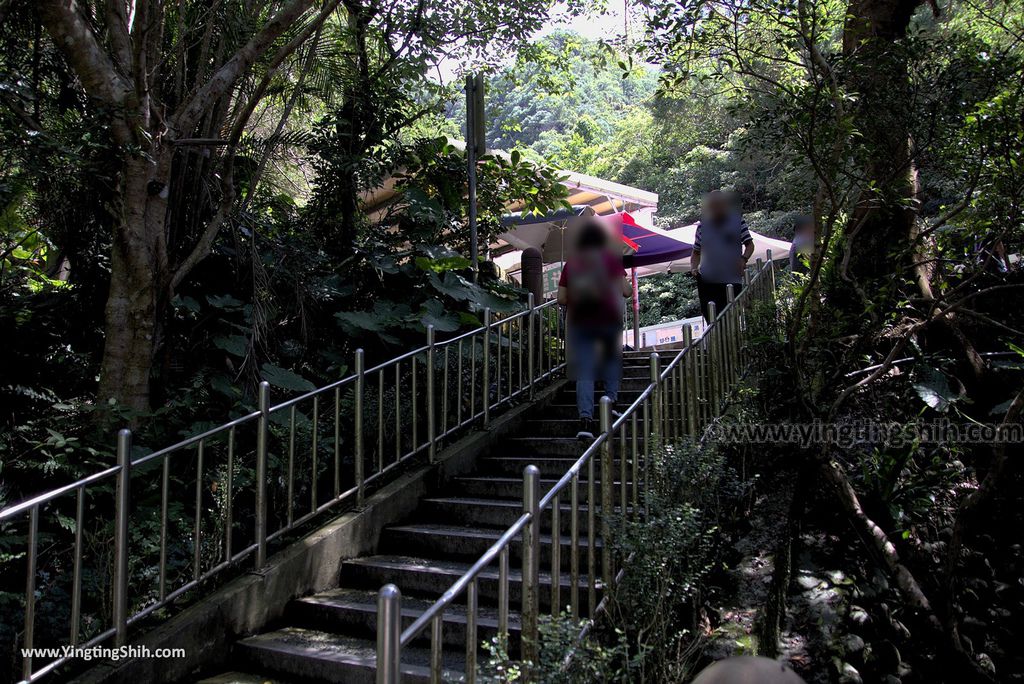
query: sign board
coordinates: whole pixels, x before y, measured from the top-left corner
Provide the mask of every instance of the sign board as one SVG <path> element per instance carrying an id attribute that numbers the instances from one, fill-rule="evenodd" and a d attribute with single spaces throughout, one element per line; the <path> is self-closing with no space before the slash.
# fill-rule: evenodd
<path id="1" fill-rule="evenodd" d="M 545 264 L 543 268 L 542 275 L 543 290 L 545 299 L 549 299 L 553 298 L 557 295 L 558 283 L 561 273 L 562 265 L 559 261 L 554 263 Z"/>
<path id="2" fill-rule="evenodd" d="M 653 326 L 648 326 L 640 330 L 640 347 L 681 343 L 684 341 L 683 330 L 686 325 L 690 327 L 693 340 L 698 338 L 703 334 L 706 324 L 701 316 L 664 323 Z M 623 337 L 624 343 L 636 348 L 633 342 L 633 330 L 626 330 Z"/>

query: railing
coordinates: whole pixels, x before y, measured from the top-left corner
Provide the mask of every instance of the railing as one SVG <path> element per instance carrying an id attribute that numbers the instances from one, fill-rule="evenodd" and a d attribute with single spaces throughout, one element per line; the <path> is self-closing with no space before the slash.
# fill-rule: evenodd
<path id="1" fill-rule="evenodd" d="M 257 410 L 155 452 L 133 457 L 132 432 L 122 429 L 117 436 L 117 465 L 0 511 L 0 531 L 10 539 L 20 537 L 18 527 L 25 525 L 23 550 L 26 566 L 21 648 L 92 647 L 112 639 L 116 647 L 126 644 L 129 627 L 228 569 L 250 559 L 257 570 L 266 566 L 269 543 L 344 501 L 362 506 L 367 486 L 392 474 L 394 468 L 425 452 L 432 462 L 439 448 L 458 431 L 490 422 L 491 412 L 523 395 L 532 396 L 536 385 L 561 370 L 564 360 L 560 314 L 554 301 L 535 307 L 531 296 L 527 310 L 496 320 L 485 309 L 483 326 L 437 343 L 432 326 L 428 326 L 426 345 L 367 369 L 362 349 L 356 351 L 353 375 L 272 406 L 269 383 L 260 383 Z M 22 658 L 22 681 L 35 681 L 67 662 L 67 656 L 40 663 L 27 654 Z M 38 607 L 46 607 L 46 632 L 36 633 Z M 112 515 L 96 517 L 96 508 L 111 501 Z M 41 516 L 49 516 L 46 536 L 41 546 Z M 55 614 L 66 630 L 62 639 L 53 624 Z"/>
<path id="2" fill-rule="evenodd" d="M 732 285 L 728 287 L 729 304 L 718 313 L 711 304 L 710 323 L 699 340 L 693 341 L 688 328 L 684 330 L 685 345 L 663 369 L 657 352 L 650 355 L 650 384 L 613 423 L 609 398 L 602 398 L 599 412 L 601 433 L 548 492 L 541 497 L 539 470 L 531 464 L 524 469 L 522 514 L 478 560 L 442 596 L 401 632 L 401 593 L 393 583 L 381 588 L 378 595 L 377 684 L 398 684 L 401 679 L 401 652 L 429 629 L 431 682 L 438 683 L 462 677 L 473 683 L 477 675 L 477 621 L 479 584 L 482 574 L 497 562 L 498 634 L 507 644 L 509 625 L 511 546 L 516 539 L 521 540 L 521 661 L 536 663 L 538 652 L 538 623 L 540 611 L 540 531 L 546 517 L 552 537 L 549 579 L 551 614 L 557 615 L 567 608 L 574 619 L 582 616 L 581 594 L 585 594 L 586 614 L 593 617 L 604 607 L 597 597 L 620 578 L 623 559 L 615 558 L 610 541 L 616 508 L 622 521 L 642 519 L 648 466 L 653 443 L 698 437 L 725 407 L 728 395 L 742 375 L 751 308 L 759 303 L 774 301 L 775 274 L 770 255 L 767 265 L 758 260 L 753 274 L 744 273 L 745 288 L 734 298 Z M 445 612 L 465 597 L 465 674 L 445 671 L 442 646 Z M 569 596 L 562 596 L 562 515 L 569 515 Z M 598 529 L 601 537 L 600 564 L 596 542 Z M 562 508 L 567 497 L 568 511 Z"/>

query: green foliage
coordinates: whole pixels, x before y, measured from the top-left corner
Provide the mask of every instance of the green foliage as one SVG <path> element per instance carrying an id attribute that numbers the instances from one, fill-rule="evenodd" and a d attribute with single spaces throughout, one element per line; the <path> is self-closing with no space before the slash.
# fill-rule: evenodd
<path id="1" fill-rule="evenodd" d="M 568 610 L 557 616 L 541 615 L 538 626 L 539 640 L 538 662 L 516 661 L 509 657 L 506 645 L 499 636 L 484 644 L 489 659 L 481 665 L 477 680 L 489 684 L 508 684 L 514 682 L 537 684 L 582 684 L 588 682 L 603 682 L 622 681 L 623 674 L 619 668 L 629 660 L 629 648 L 624 634 L 619 633 L 617 641 L 608 646 L 598 639 L 590 638 L 580 639 L 580 634 L 587 624 L 586 620 L 573 619 Z"/>
<path id="2" fill-rule="evenodd" d="M 694 278 L 688 274 L 673 273 L 646 277 L 639 281 L 638 287 L 641 307 L 640 312 L 640 327 L 701 315 Z"/>
<path id="3" fill-rule="evenodd" d="M 664 82 L 671 74 L 643 65 L 632 66 L 632 56 L 622 55 L 609 45 L 588 40 L 574 34 L 556 33 L 521 51 L 517 62 L 491 78 L 488 94 L 489 145 L 499 148 L 524 148 L 560 168 L 574 170 L 658 192 L 660 222 L 671 227 L 693 222 L 698 216 L 701 196 L 712 188 L 736 189 L 749 212 L 765 212 L 765 219 L 751 224 L 772 234 L 785 235 L 792 223 L 781 215 L 807 207 L 812 190 L 806 166 L 778 164 L 777 150 L 765 144 L 768 139 L 784 140 L 775 134 L 769 138 L 746 127 L 750 117 L 760 115 L 755 107 L 731 97 L 712 83 L 691 82 L 686 93 L 656 92 L 658 77 Z M 459 106 L 454 115 L 463 116 Z"/>
<path id="4" fill-rule="evenodd" d="M 624 532 L 615 538 L 614 544 L 622 558 L 631 558 L 622 580 L 612 593 L 609 605 L 609 621 L 616 633 L 624 633 L 631 648 L 624 681 L 679 681 L 686 678 L 696 640 L 702 590 L 719 557 L 721 541 L 719 531 L 725 507 L 737 491 L 736 476 L 728 465 L 724 453 L 709 445 L 683 442 L 658 448 L 651 460 L 645 502 L 647 516 L 641 520 L 626 521 Z"/>
<path id="5" fill-rule="evenodd" d="M 612 543 L 617 557 L 628 558 L 621 581 L 608 594 L 608 609 L 583 635 L 587 621 L 573 620 L 569 613 L 541 618 L 538 663 L 526 663 L 512 660 L 500 638 L 484 645 L 490 654 L 480 673 L 483 681 L 496 683 L 525 681 L 564 684 L 597 682 L 681 681 L 689 677 L 700 640 L 697 630 L 702 596 L 722 550 L 719 527 L 733 503 L 743 494 L 736 475 L 727 463 L 724 453 L 710 446 L 683 442 L 655 448 L 652 452 L 644 503 L 645 517 L 627 521 L 614 517 L 609 526 L 616 532 Z"/>

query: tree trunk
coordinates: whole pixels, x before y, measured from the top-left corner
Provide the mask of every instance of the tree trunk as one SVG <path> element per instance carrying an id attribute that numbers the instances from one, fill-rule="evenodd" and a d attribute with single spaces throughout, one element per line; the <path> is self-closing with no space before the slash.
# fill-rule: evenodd
<path id="1" fill-rule="evenodd" d="M 169 173 L 169 155 L 156 150 L 153 155 L 156 163 L 139 155 L 126 160 L 122 182 L 123 202 L 112 245 L 111 280 L 105 311 L 106 336 L 100 377 L 99 397 L 102 402 L 113 398 L 135 412 L 149 411 L 150 377 L 159 334 L 159 322 L 167 302 L 167 254 L 165 237 L 167 180 Z"/>
<path id="2" fill-rule="evenodd" d="M 853 0 L 850 4 L 844 35 L 844 53 L 849 60 L 846 79 L 848 86 L 859 95 L 853 121 L 862 141 L 859 163 L 862 170 L 862 189 L 845 231 L 840 273 L 842 280 L 838 305 L 874 303 L 874 310 L 887 311 L 898 296 L 898 289 L 906 279 L 915 279 L 914 263 L 918 188 L 910 131 L 912 113 L 909 69 L 901 44 L 919 0 Z"/>

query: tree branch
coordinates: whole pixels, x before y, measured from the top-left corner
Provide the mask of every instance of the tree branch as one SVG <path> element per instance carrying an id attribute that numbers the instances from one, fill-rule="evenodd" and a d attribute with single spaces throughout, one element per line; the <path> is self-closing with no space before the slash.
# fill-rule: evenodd
<path id="1" fill-rule="evenodd" d="M 280 36 L 313 5 L 314 0 L 294 0 L 275 14 L 260 31 L 255 34 L 248 42 L 226 61 L 198 91 L 191 96 L 172 119 L 171 125 L 179 135 L 188 135 L 194 128 L 203 114 L 219 99 L 224 96 L 233 85 Z M 302 44 L 292 40 L 288 45 L 291 49 L 283 54 L 280 50 L 278 54 L 281 61 Z M 317 21 L 323 21 L 329 13 L 321 13 Z"/>
<path id="2" fill-rule="evenodd" d="M 112 107 L 122 107 L 132 87 L 117 71 L 110 57 L 101 46 L 88 20 L 79 7 L 77 0 L 37 0 L 41 19 L 57 46 L 71 65 L 88 95 Z"/>

